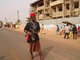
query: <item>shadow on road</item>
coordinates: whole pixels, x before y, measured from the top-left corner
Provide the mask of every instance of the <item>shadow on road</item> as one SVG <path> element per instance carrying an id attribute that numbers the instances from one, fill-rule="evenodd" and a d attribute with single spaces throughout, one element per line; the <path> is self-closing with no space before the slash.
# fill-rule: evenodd
<path id="1" fill-rule="evenodd" d="M 2 60 L 6 57 L 4 56 L 2 56 L 1 55 L 0 60 Z"/>
<path id="2" fill-rule="evenodd" d="M 45 58 L 48 54 L 53 48 L 54 47 L 49 47 L 47 48 L 46 48 L 42 50 L 43 60 L 45 59 Z"/>
<path id="3" fill-rule="evenodd" d="M 53 48 L 54 47 L 46 47 L 48 48 L 44 48 L 42 51 L 43 60 L 45 59 L 45 58 L 48 54 Z M 39 56 L 39 54 L 37 54 L 33 57 Z"/>

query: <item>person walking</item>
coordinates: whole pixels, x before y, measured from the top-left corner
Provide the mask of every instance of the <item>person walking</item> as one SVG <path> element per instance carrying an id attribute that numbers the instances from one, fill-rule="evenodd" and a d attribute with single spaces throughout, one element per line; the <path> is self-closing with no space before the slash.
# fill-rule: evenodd
<path id="1" fill-rule="evenodd" d="M 67 25 L 69 24 L 67 24 L 64 29 L 65 33 L 64 37 L 65 39 L 67 35 L 67 39 L 69 39 L 69 35 L 70 27 Z"/>
<path id="2" fill-rule="evenodd" d="M 77 29 L 76 25 L 73 25 L 73 30 L 72 28 L 73 32 L 73 39 L 77 39 Z"/>
<path id="3" fill-rule="evenodd" d="M 30 18 L 31 16 L 31 21 L 29 21 L 26 25 L 24 29 L 24 32 L 28 34 L 29 38 L 28 39 L 30 40 L 26 41 L 29 43 L 30 47 L 31 60 L 33 60 L 33 54 L 34 50 L 36 53 L 38 51 L 40 56 L 40 60 L 42 60 L 42 55 L 40 43 L 38 34 L 40 31 L 40 26 L 38 22 L 36 21 L 36 17 L 34 13 L 31 13 Z"/>
<path id="4" fill-rule="evenodd" d="M 42 24 L 41 29 L 41 34 L 45 34 L 44 29 L 44 24 Z"/>
<path id="5" fill-rule="evenodd" d="M 80 37 L 80 26 L 78 26 L 78 37 Z"/>
<path id="6" fill-rule="evenodd" d="M 73 33 L 72 29 L 73 29 L 72 25 L 70 26 L 70 30 L 69 37 L 72 38 L 73 37 Z"/>

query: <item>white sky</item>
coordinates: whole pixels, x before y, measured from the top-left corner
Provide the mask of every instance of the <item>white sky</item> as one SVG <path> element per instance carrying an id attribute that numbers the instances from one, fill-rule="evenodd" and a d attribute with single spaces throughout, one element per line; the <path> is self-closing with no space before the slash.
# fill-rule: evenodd
<path id="1" fill-rule="evenodd" d="M 15 22 L 17 19 L 17 10 L 19 10 L 20 17 L 21 21 L 25 21 L 26 17 L 28 17 L 29 16 L 30 4 L 35 1 L 37 0 L 0 0 L 0 20 L 5 21 L 5 18 L 7 18 L 7 21 L 12 22 L 10 21 Z"/>

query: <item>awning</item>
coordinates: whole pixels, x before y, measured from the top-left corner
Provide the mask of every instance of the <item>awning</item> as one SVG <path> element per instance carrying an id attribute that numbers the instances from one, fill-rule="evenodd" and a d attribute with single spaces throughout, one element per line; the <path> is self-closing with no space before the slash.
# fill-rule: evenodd
<path id="1" fill-rule="evenodd" d="M 72 23 L 67 21 L 63 21 L 62 23 L 71 25 L 75 25 Z"/>

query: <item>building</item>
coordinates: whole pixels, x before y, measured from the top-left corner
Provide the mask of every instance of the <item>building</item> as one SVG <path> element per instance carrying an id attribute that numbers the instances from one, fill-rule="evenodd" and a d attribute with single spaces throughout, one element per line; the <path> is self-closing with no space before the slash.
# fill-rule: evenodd
<path id="1" fill-rule="evenodd" d="M 39 0 L 35 1 L 35 2 L 31 4 L 32 9 L 33 10 L 31 11 L 36 13 L 36 16 L 37 20 L 41 21 L 39 20 L 49 19 L 53 19 L 64 18 L 75 17 L 79 17 L 80 15 L 80 0 Z"/>

